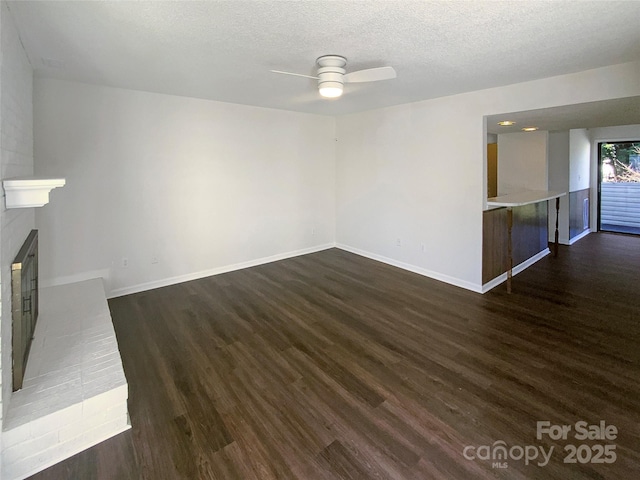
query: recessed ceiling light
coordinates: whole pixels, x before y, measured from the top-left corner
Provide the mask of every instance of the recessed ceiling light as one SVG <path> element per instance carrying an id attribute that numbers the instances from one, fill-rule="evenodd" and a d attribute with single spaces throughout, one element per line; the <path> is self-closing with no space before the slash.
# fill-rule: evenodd
<path id="1" fill-rule="evenodd" d="M 512 121 L 509 121 L 508 120 L 504 121 L 498 122 L 498 125 L 503 126 L 510 126 L 515 125 L 516 122 Z"/>
<path id="2" fill-rule="evenodd" d="M 538 127 L 525 127 L 521 129 L 523 130 L 521 131 L 530 132 L 538 130 Z"/>

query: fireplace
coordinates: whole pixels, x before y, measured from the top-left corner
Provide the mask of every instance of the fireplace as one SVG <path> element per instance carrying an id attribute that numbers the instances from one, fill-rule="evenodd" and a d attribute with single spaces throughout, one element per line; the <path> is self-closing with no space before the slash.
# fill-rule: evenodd
<path id="1" fill-rule="evenodd" d="M 13 370 L 13 391 L 21 390 L 28 356 L 38 315 L 38 230 L 32 230 L 18 253 L 11 266 L 12 312 L 12 320 L 13 338 L 12 342 Z"/>

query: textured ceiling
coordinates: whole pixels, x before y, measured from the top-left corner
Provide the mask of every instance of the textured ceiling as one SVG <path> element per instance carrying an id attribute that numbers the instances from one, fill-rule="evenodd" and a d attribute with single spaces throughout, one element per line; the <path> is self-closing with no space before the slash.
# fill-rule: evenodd
<path id="1" fill-rule="evenodd" d="M 112 86 L 251 105 L 330 115 L 343 114 L 552 76 L 640 59 L 640 1 L 406 1 L 313 1 L 234 1 L 152 1 L 8 2 L 36 75 Z M 344 97 L 334 100 L 320 99 L 314 80 L 271 74 L 270 68 L 313 75 L 315 58 L 325 54 L 339 54 L 348 57 L 347 71 L 386 65 L 394 66 L 399 78 L 378 83 L 346 85 Z"/>

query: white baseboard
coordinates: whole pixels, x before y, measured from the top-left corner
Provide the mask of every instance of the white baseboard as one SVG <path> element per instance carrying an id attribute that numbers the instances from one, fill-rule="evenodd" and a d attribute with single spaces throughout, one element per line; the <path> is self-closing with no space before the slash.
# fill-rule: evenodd
<path id="1" fill-rule="evenodd" d="M 298 256 L 317 252 L 336 247 L 355 254 L 409 271 L 478 293 L 485 293 L 506 280 L 506 273 L 483 285 L 478 284 L 393 259 L 343 244 L 328 243 L 321 245 L 283 253 L 239 263 L 205 270 L 189 274 L 172 277 L 116 289 L 109 291 L 107 288 L 107 298 L 113 298 L 203 278 L 261 265 Z M 54 286 L 81 281 L 94 278 L 103 278 L 108 286 L 110 273 L 109 269 L 103 269 L 51 279 L 42 280 L 42 287 Z M 517 274 L 550 253 L 548 248 L 513 268 L 513 275 Z M 572 243 L 587 235 L 591 231 L 587 230 L 572 239 Z"/>
<path id="2" fill-rule="evenodd" d="M 288 252 L 251 260 L 235 264 L 218 267 L 188 274 L 163 279 L 116 289 L 107 292 L 107 298 L 113 298 L 172 285 L 211 276 L 230 272 L 238 270 L 261 265 L 302 255 L 318 252 L 335 247 L 334 243 L 326 244 Z"/>
<path id="3" fill-rule="evenodd" d="M 512 273 L 514 277 L 516 275 L 535 263 L 549 254 L 551 253 L 548 247 L 537 254 L 531 257 L 513 268 Z M 507 280 L 507 274 L 506 272 L 488 282 L 482 285 L 482 289 L 481 293 L 485 293 L 499 285 Z"/>
<path id="4" fill-rule="evenodd" d="M 440 281 L 469 290 L 473 291 L 477 293 L 482 293 L 482 286 L 444 274 L 406 263 L 346 245 L 338 243 L 335 246 L 340 249 L 374 260 L 409 271 Z"/>
<path id="5" fill-rule="evenodd" d="M 591 230 L 588 228 L 582 232 L 569 240 L 569 245 L 573 245 L 573 244 L 587 235 L 591 233 Z"/>

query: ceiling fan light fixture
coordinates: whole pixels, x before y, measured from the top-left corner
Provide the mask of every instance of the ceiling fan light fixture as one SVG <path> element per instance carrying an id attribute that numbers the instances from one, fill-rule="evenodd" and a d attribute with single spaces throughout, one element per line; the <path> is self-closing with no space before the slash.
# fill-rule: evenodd
<path id="1" fill-rule="evenodd" d="M 316 59 L 317 69 L 317 76 L 314 76 L 278 70 L 271 70 L 272 73 L 290 75 L 314 79 L 318 80 L 318 88 L 320 95 L 324 98 L 337 98 L 342 96 L 345 83 L 359 83 L 372 82 L 396 78 L 396 73 L 393 67 L 387 66 L 354 71 L 347 74 L 345 69 L 347 61 L 345 57 L 338 55 L 324 55 Z"/>
<path id="2" fill-rule="evenodd" d="M 336 82 L 331 81 L 327 82 L 322 82 L 319 86 L 319 92 L 322 97 L 329 98 L 336 98 L 341 96 L 343 92 L 343 84 L 340 82 Z"/>

